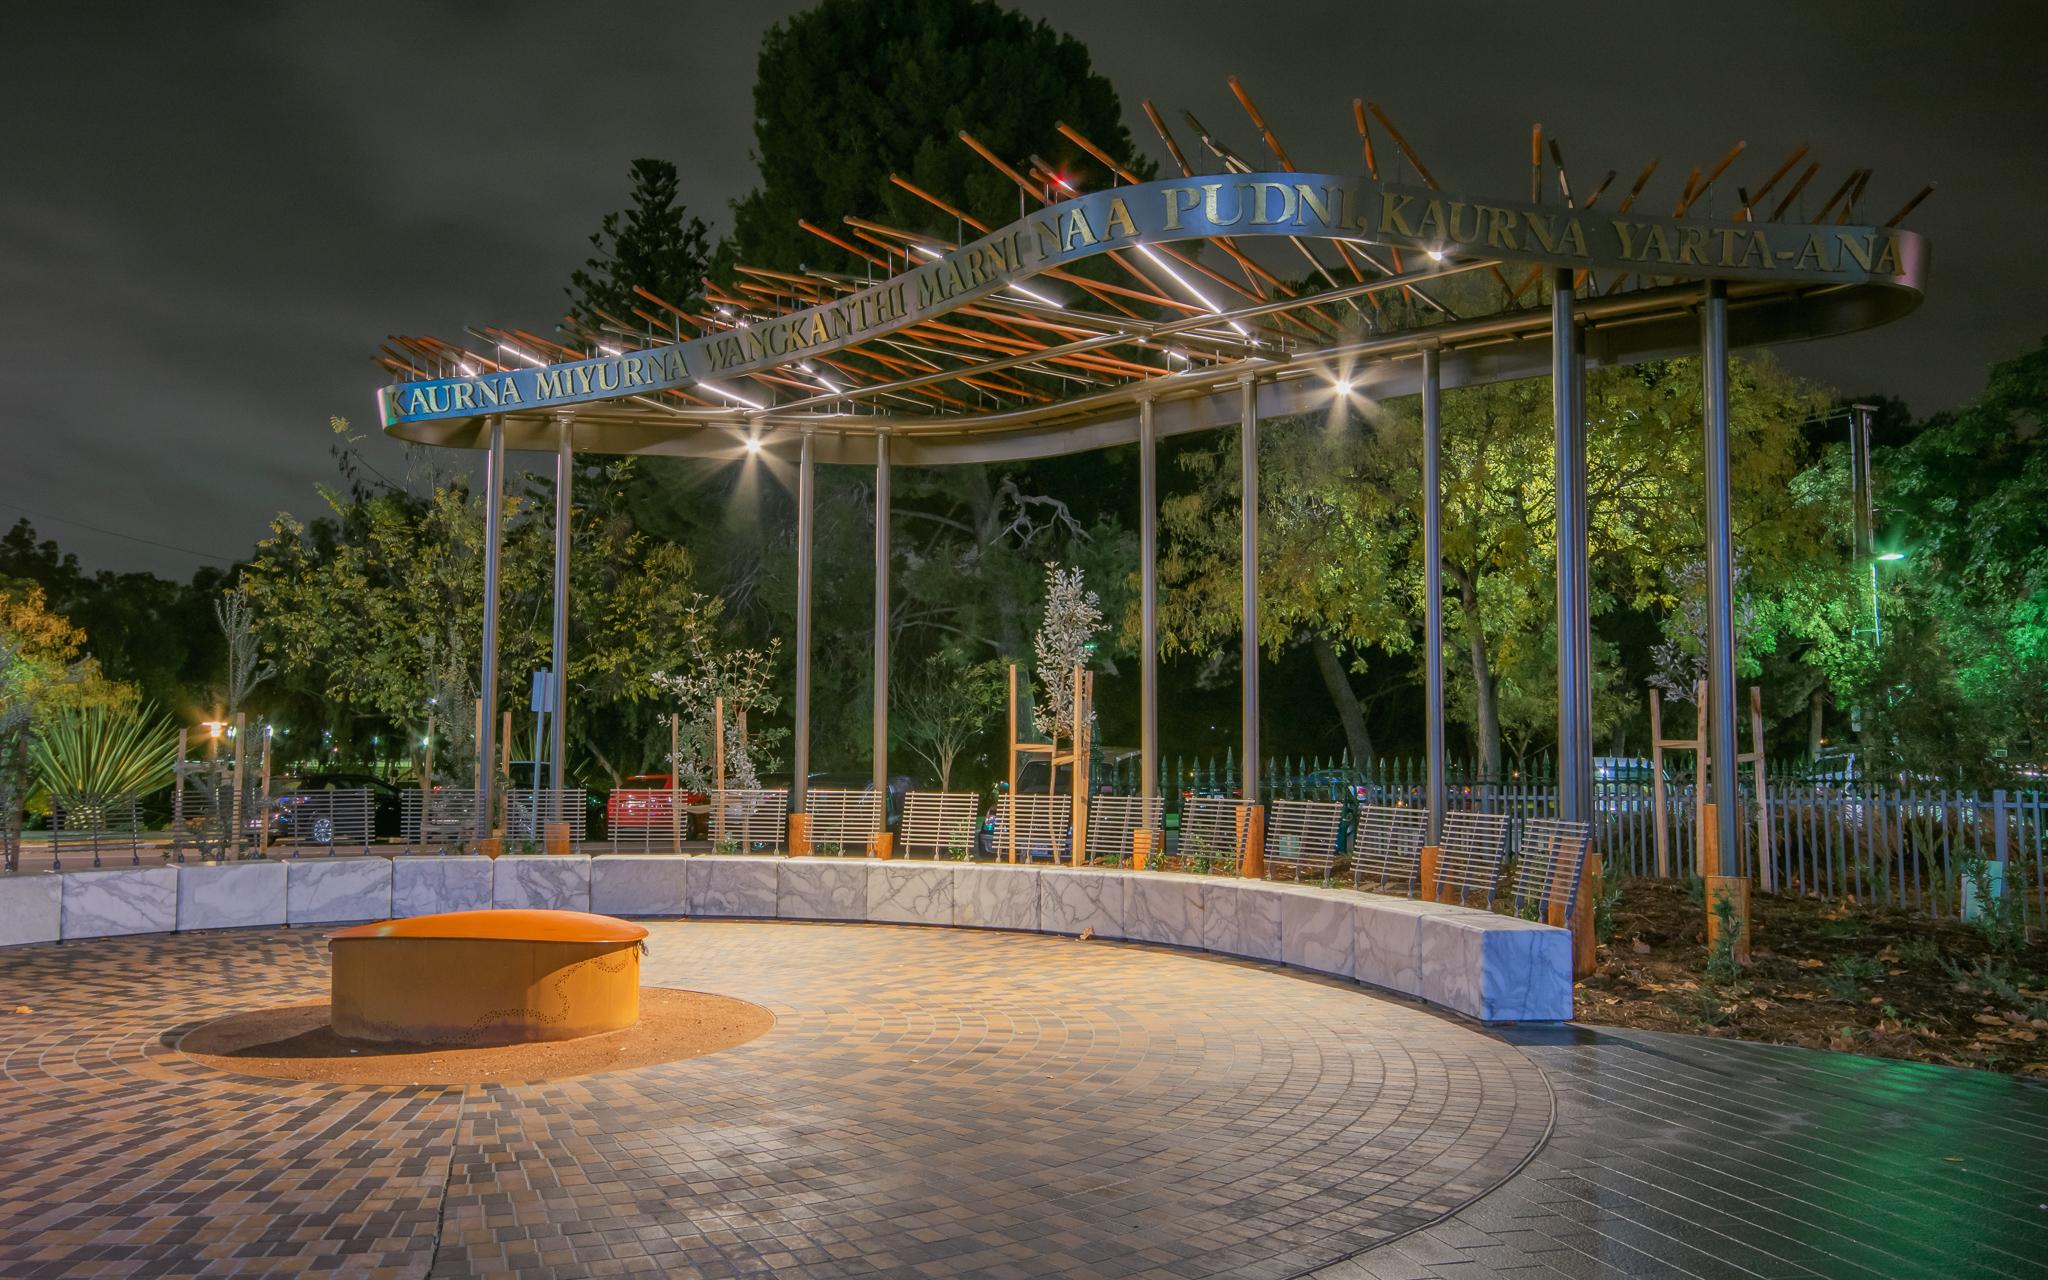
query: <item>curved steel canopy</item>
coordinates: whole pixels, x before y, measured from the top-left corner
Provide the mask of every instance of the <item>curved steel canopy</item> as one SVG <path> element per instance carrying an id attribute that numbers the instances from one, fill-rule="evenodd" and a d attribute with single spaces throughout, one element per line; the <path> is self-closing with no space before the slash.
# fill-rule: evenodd
<path id="1" fill-rule="evenodd" d="M 736 458 L 751 449 L 792 455 L 807 430 L 818 462 L 871 463 L 876 434 L 889 434 L 896 462 L 917 465 L 1034 458 L 1135 441 L 1141 402 L 1151 401 L 1160 435 L 1237 423 L 1244 381 L 1253 381 L 1260 417 L 1327 407 L 1333 381 L 1378 399 L 1417 392 L 1421 352 L 1436 350 L 1445 386 L 1542 376 L 1551 366 L 1551 308 L 1519 301 L 1546 267 L 1574 270 L 1586 360 L 1611 366 L 1697 352 L 1698 280 L 1726 281 L 1731 345 L 1756 346 L 1850 332 L 1900 318 L 1919 304 L 1930 259 L 1926 241 L 1898 227 L 1835 223 L 1790 224 L 1756 218 L 1758 189 L 1729 220 L 1686 217 L 1711 184 L 1690 180 L 1673 218 L 1631 212 L 1649 171 L 1611 213 L 1596 206 L 1606 184 L 1577 206 L 1559 168 L 1560 204 L 1468 198 L 1356 176 L 1236 172 L 1115 185 L 1055 202 L 1049 177 L 1043 208 L 962 247 L 854 217 L 845 221 L 878 255 L 821 228 L 805 227 L 889 270 L 868 283 L 828 273 L 755 272 L 704 317 L 644 293 L 664 311 L 584 337 L 594 355 L 516 331 L 478 331 L 494 352 L 405 338 L 384 363 L 409 375 L 378 393 L 385 431 L 418 444 L 484 448 L 489 418 L 502 417 L 507 448 L 554 449 L 569 414 L 578 451 Z M 1290 245 L 1313 266 L 1314 291 L 1295 292 L 1238 247 L 1255 239 Z M 1143 288 L 1129 288 L 1068 270 L 1105 254 Z M 1479 286 L 1492 310 L 1460 316 L 1445 297 L 1475 297 Z M 1212 245 L 1241 271 L 1244 286 L 1200 259 Z M 1028 191 L 1024 178 L 966 139 Z M 701 333 L 676 342 L 685 320 Z M 1335 249 L 1332 265 L 1310 245 Z"/>

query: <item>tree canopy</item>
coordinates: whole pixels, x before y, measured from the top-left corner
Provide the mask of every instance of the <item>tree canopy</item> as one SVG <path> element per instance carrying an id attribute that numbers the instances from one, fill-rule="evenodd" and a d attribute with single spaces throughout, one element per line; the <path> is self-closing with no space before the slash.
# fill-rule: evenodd
<path id="1" fill-rule="evenodd" d="M 798 227 L 799 218 L 839 233 L 843 215 L 855 214 L 964 241 L 954 220 L 888 180 L 893 172 L 994 225 L 1018 216 L 1018 188 L 957 140 L 963 129 L 1012 162 L 1035 154 L 1056 166 L 1093 162 L 1054 129 L 1063 120 L 1146 178 L 1152 167 L 1134 153 L 1113 85 L 1093 70 L 1087 47 L 1046 24 L 984 0 L 827 0 L 772 27 L 762 43 L 755 88 L 755 153 L 762 184 L 733 207 L 738 257 L 747 264 L 791 271 L 803 266 L 860 271 L 865 264 Z"/>

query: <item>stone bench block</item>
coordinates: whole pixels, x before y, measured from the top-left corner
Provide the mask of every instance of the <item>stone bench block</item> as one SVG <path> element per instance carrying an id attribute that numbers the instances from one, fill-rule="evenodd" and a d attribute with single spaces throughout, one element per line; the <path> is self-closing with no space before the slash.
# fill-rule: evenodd
<path id="1" fill-rule="evenodd" d="M 778 905 L 778 867 L 783 858 L 728 855 L 700 855 L 692 857 L 686 881 L 686 902 L 689 915 L 749 918 L 775 918 Z"/>
<path id="2" fill-rule="evenodd" d="M 1038 868 L 1012 865 L 961 864 L 953 867 L 953 925 L 963 927 L 1038 931 L 1040 920 L 1039 883 L 1042 873 Z"/>
<path id="3" fill-rule="evenodd" d="M 261 861 L 187 863 L 177 869 L 177 930 L 182 931 L 283 925 L 286 921 L 287 869 L 283 862 Z"/>
<path id="4" fill-rule="evenodd" d="M 950 926 L 954 922 L 956 868 L 940 863 L 878 861 L 872 865 L 867 885 L 866 919 L 876 922 L 940 925 Z"/>
<path id="5" fill-rule="evenodd" d="M 865 860 L 812 857 L 782 859 L 777 866 L 775 914 L 782 919 L 856 921 L 867 919 L 869 895 L 870 867 Z"/>
<path id="6" fill-rule="evenodd" d="M 1483 1021 L 1566 1020 L 1572 1017 L 1571 936 L 1565 929 L 1477 910 L 1421 916 L 1422 998 Z"/>
<path id="7" fill-rule="evenodd" d="M 1197 949 L 1203 948 L 1206 887 L 1200 877 L 1156 872 L 1134 872 L 1124 877 L 1123 937 L 1130 940 Z"/>
<path id="8" fill-rule="evenodd" d="M 1290 967 L 1351 978 L 1354 968 L 1355 922 L 1361 906 L 1359 895 L 1342 891 L 1290 887 L 1265 891 L 1278 893 L 1281 900 L 1281 959 Z"/>
<path id="9" fill-rule="evenodd" d="M 62 936 L 66 939 L 99 937 L 175 931 L 178 920 L 178 867 L 162 866 L 95 870 L 64 873 L 65 883 L 62 898 Z"/>
<path id="10" fill-rule="evenodd" d="M 1223 877 L 1198 877 L 1203 885 L 1202 946 L 1209 951 L 1276 964 L 1282 960 L 1281 891 L 1259 882 Z"/>
<path id="11" fill-rule="evenodd" d="M 505 855 L 497 859 L 492 870 L 492 905 L 497 908 L 590 911 L 591 858 L 586 855 Z"/>
<path id="12" fill-rule="evenodd" d="M 396 918 L 461 911 L 490 909 L 493 899 L 493 860 L 483 856 L 419 856 L 395 857 L 392 861 L 391 916 Z"/>
<path id="13" fill-rule="evenodd" d="M 686 887 L 690 859 L 672 854 L 610 854 L 591 859 L 590 909 L 598 913 L 622 916 L 681 916 L 687 912 Z"/>
<path id="14" fill-rule="evenodd" d="M 1123 891 L 1125 877 L 1116 873 L 1053 869 L 1039 874 L 1039 932 L 1078 935 L 1087 932 L 1106 938 L 1123 938 Z"/>
<path id="15" fill-rule="evenodd" d="M 1366 893 L 1355 920 L 1353 977 L 1358 981 L 1412 997 L 1422 996 L 1422 922 L 1425 917 L 1459 912 L 1459 907 Z"/>
<path id="16" fill-rule="evenodd" d="M 380 920 L 392 917 L 392 859 L 372 855 L 368 857 L 296 859 L 286 862 L 286 921 L 293 926 Z"/>
<path id="17" fill-rule="evenodd" d="M 58 941 L 62 935 L 62 903 L 64 878 L 60 873 L 45 871 L 26 871 L 8 874 L 0 873 L 0 947 Z"/>

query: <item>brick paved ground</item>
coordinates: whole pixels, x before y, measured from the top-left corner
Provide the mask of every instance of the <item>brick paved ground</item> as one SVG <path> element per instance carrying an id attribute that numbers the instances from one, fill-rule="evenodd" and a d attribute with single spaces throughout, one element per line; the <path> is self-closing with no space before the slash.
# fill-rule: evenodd
<path id="1" fill-rule="evenodd" d="M 172 1048 L 179 1030 L 238 1007 L 320 998 L 326 982 L 320 930 L 151 937 L 0 951 L 0 1001 L 37 1010 L 0 1023 L 0 1275 L 349 1274 L 1073 1276 L 1295 1276 L 1438 1218 L 1499 1182 L 1538 1147 L 1552 1117 L 1549 1089 L 1519 1049 L 1407 1006 L 1275 969 L 1144 948 L 1034 936 L 884 927 L 692 922 L 654 925 L 647 981 L 719 991 L 768 1006 L 779 1024 L 753 1043 L 700 1059 L 590 1078 L 513 1087 L 351 1087 L 252 1080 L 204 1069 Z"/>
<path id="2" fill-rule="evenodd" d="M 1317 1280 L 1564 1280 L 1568 1277 L 1832 1277 L 1897 1280 L 2048 1276 L 2048 1090 L 1989 1073 L 1661 1033 L 1563 1027 L 1509 1033 L 1546 1071 L 1558 1095 L 1554 1136 L 1524 1172 L 1442 1224 L 1314 1273 Z"/>

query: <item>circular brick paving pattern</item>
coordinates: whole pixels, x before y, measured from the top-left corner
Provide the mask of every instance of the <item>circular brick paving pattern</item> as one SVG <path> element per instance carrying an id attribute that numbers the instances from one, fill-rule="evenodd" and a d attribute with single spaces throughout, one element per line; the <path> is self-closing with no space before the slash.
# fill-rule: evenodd
<path id="1" fill-rule="evenodd" d="M 1510 1175 L 1542 1142 L 1552 1114 L 1548 1085 L 1519 1050 L 1418 1010 L 1284 970 L 1162 950 L 1025 935 L 868 926 L 681 922 L 653 925 L 647 982 L 724 993 L 768 1007 L 777 1025 L 759 1040 L 689 1061 L 527 1086 L 348 1086 L 256 1080 L 203 1066 L 172 1047 L 184 1029 L 237 1008 L 319 998 L 326 986 L 324 935 L 316 930 L 146 937 L 0 952 L 0 1002 L 35 1012 L 0 1018 L 0 1275 L 304 1274 L 834 1276 L 1294 1276 L 1431 1221 Z"/>

